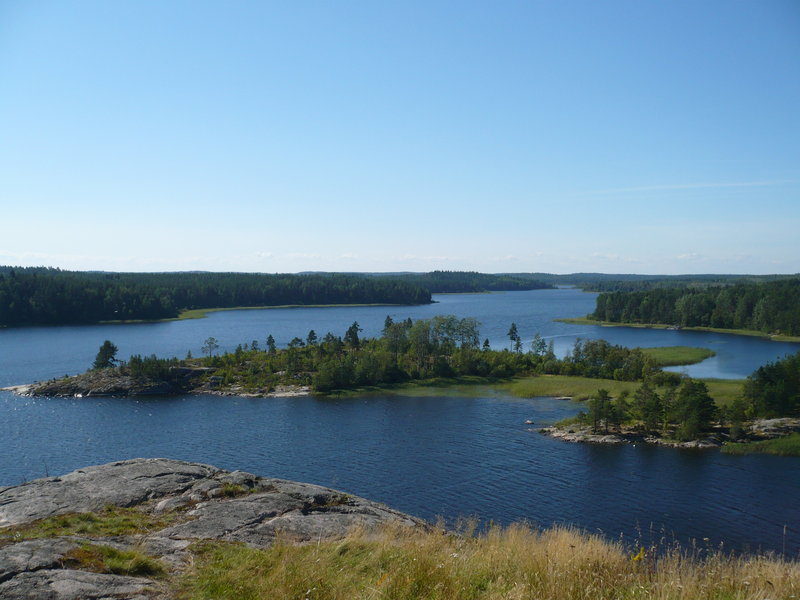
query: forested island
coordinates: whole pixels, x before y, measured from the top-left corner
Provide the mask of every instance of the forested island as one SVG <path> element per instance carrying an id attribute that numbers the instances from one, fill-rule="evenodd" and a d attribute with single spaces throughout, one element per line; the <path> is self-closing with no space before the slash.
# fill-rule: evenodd
<path id="1" fill-rule="evenodd" d="M 791 278 L 764 282 L 702 287 L 670 286 L 637 291 L 619 291 L 600 293 L 597 298 L 595 311 L 587 317 L 588 320 L 608 323 L 654 325 L 731 330 L 735 332 L 757 332 L 774 336 L 800 336 L 800 278 Z"/>
<path id="2" fill-rule="evenodd" d="M 22 393 L 53 396 L 132 395 L 156 395 L 190 393 L 261 396 L 309 393 L 335 394 L 376 386 L 390 386 L 429 381 L 509 384 L 511 391 L 532 396 L 536 381 L 560 378 L 565 390 L 576 381 L 595 381 L 586 411 L 562 427 L 580 426 L 593 435 L 614 432 L 647 442 L 705 440 L 710 444 L 757 438 L 762 434 L 745 425 L 755 419 L 800 416 L 800 355 L 758 369 L 736 393 L 715 397 L 715 383 L 696 380 L 660 369 L 661 365 L 675 362 L 654 349 L 630 349 L 600 340 L 577 341 L 565 358 L 558 358 L 550 346 L 536 333 L 529 347 L 524 349 L 515 323 L 508 330 L 509 349 L 493 350 L 486 339 L 481 344 L 477 320 L 443 315 L 427 320 L 395 322 L 387 315 L 381 337 L 364 339 L 360 335 L 361 329 L 355 321 L 341 337 L 329 332 L 320 337 L 313 329 L 304 338 L 296 337 L 284 348 L 277 348 L 272 336 L 237 346 L 236 351 L 219 354 L 215 338 L 206 339 L 201 357 L 171 358 L 135 355 L 125 362 L 117 361 L 118 348 L 109 340 L 102 345 L 90 370 L 85 374 L 27 386 Z"/>
<path id="3" fill-rule="evenodd" d="M 402 305 L 431 303 L 431 293 L 542 289 L 552 286 L 536 281 L 470 272 L 436 271 L 432 273 L 385 275 L 321 273 L 295 275 L 285 274 L 186 272 L 168 273 L 135 273 L 79 272 L 40 267 L 32 268 L 0 267 L 0 326 L 83 324 L 103 322 L 172 319 L 199 309 L 254 307 L 387 304 Z"/>

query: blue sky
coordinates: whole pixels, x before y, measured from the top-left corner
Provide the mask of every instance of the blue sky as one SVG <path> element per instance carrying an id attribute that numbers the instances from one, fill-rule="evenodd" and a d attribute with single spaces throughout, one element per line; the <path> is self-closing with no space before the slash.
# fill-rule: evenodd
<path id="1" fill-rule="evenodd" d="M 192 269 L 271 272 L 466 269 L 489 272 L 800 273 L 800 4 L 795 0 L 722 1 L 332 2 L 37 2 L 6 0 L 0 6 L 0 264 L 139 271 Z"/>

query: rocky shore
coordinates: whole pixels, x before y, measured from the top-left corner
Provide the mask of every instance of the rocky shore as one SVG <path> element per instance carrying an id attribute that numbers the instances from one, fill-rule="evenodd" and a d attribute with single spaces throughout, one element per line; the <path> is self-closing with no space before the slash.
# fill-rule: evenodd
<path id="1" fill-rule="evenodd" d="M 213 394 L 223 396 L 265 397 L 290 397 L 308 395 L 311 391 L 310 387 L 297 385 L 276 385 L 275 387 L 250 390 L 238 385 L 223 385 L 218 377 L 202 377 L 214 369 L 200 367 L 194 368 L 180 367 L 172 369 L 170 380 L 153 380 L 142 378 L 134 378 L 115 369 L 92 370 L 82 374 L 48 381 L 7 387 L 0 390 L 7 391 L 26 396 L 79 397 L 118 396 L 158 396 L 184 394 Z"/>
<path id="2" fill-rule="evenodd" d="M 546 427 L 538 430 L 539 432 L 558 439 L 569 442 L 605 444 L 615 445 L 644 443 L 681 448 L 707 449 L 716 448 L 722 445 L 722 440 L 715 436 L 710 436 L 706 438 L 684 442 L 669 440 L 652 435 L 629 431 L 621 431 L 605 434 L 593 433 L 589 427 L 563 429 L 555 427 Z"/>
<path id="3" fill-rule="evenodd" d="M 230 472 L 209 465 L 164 459 L 134 459 L 76 470 L 64 476 L 41 479 L 11 487 L 0 487 L 0 598 L 7 600 L 147 599 L 172 597 L 169 581 L 192 564 L 192 544 L 201 540 L 237 542 L 260 548 L 270 547 L 277 539 L 300 544 L 341 537 L 354 527 L 372 527 L 391 522 L 414 527 L 426 527 L 423 521 L 371 501 L 317 485 L 263 477 L 239 471 Z M 96 562 L 81 560 L 89 553 L 135 550 L 162 565 L 167 576 L 153 577 L 105 572 Z M 130 520 L 135 516 L 146 525 L 119 535 L 101 535 L 87 528 L 67 531 L 65 524 L 78 513 L 91 513 L 97 522 L 117 510 Z"/>
<path id="4" fill-rule="evenodd" d="M 644 443 L 679 448 L 704 449 L 713 449 L 721 447 L 725 442 L 730 441 L 726 431 L 721 430 L 714 432 L 700 439 L 683 442 L 671 439 L 667 439 L 653 434 L 625 428 L 607 433 L 596 433 L 588 426 L 571 425 L 566 427 L 557 427 L 553 426 L 541 428 L 537 430 L 529 429 L 563 441 L 578 443 L 610 444 L 611 445 Z M 737 441 L 755 441 L 775 438 L 788 435 L 794 432 L 800 431 L 800 419 L 792 418 L 776 418 L 774 419 L 760 419 L 749 424 L 745 431 L 745 438 Z"/>

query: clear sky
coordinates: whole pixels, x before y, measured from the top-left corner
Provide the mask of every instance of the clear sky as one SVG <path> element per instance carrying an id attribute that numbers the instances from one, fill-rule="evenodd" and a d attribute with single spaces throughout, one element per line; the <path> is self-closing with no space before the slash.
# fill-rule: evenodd
<path id="1" fill-rule="evenodd" d="M 1 0 L 0 9 L 0 264 L 57 266 L 70 269 L 259 271 L 263 272 L 467 269 L 487 272 L 800 273 L 800 4 L 797 0 L 583 1 L 305 1 L 269 2 Z"/>

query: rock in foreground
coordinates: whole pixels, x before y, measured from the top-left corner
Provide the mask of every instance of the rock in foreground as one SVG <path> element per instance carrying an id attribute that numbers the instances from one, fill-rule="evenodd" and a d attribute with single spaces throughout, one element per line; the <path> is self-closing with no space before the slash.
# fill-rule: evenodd
<path id="1" fill-rule="evenodd" d="M 258 476 L 238 471 L 230 472 L 209 465 L 164 459 L 135 459 L 80 469 L 64 476 L 35 480 L 19 486 L 0 488 L 0 599 L 43 598 L 63 600 L 82 598 L 139 598 L 168 597 L 167 587 L 156 579 L 93 571 L 74 565 L 73 557 L 102 545 L 123 551 L 130 548 L 141 549 L 178 573 L 191 558 L 187 548 L 196 539 L 239 542 L 258 547 L 268 547 L 278 539 L 298 543 L 341 537 L 355 526 L 373 527 L 390 521 L 418 527 L 424 522 L 380 504 L 320 486 Z M 78 533 L 33 539 L 28 524 L 60 515 L 107 510 L 109 506 L 134 508 L 159 526 L 155 529 L 108 537 Z"/>

